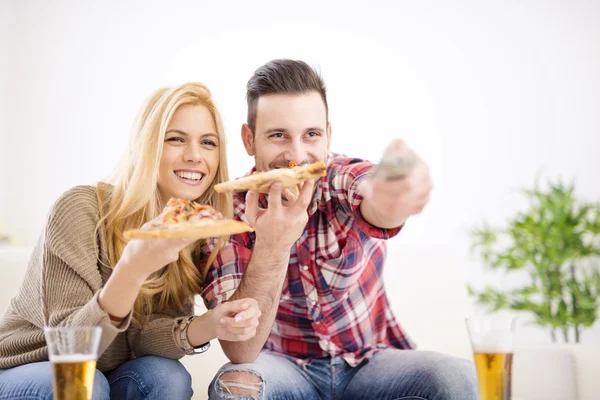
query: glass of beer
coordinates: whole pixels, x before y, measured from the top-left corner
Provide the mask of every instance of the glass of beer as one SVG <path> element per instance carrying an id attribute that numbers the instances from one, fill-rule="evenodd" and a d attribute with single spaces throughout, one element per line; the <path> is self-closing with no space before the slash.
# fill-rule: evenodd
<path id="1" fill-rule="evenodd" d="M 513 352 L 513 340 L 515 332 L 516 319 L 512 318 L 474 317 L 466 321 L 475 361 L 480 393 L 480 400 L 511 400 L 511 387 Z"/>
<path id="2" fill-rule="evenodd" d="M 53 369 L 53 400 L 91 400 L 92 396 L 98 348 L 102 331 L 100 327 L 45 327 L 44 331 L 49 353 L 49 359 Z"/>

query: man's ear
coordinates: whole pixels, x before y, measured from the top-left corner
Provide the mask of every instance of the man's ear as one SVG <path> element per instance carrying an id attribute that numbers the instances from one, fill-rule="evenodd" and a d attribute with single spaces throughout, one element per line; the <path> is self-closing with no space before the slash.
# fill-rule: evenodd
<path id="1" fill-rule="evenodd" d="M 244 124 L 242 125 L 241 134 L 242 140 L 244 144 L 244 146 L 249 156 L 254 156 L 254 135 L 248 124 Z"/>
<path id="2" fill-rule="evenodd" d="M 331 140 L 332 130 L 331 123 L 328 123 L 327 126 L 327 146 L 328 152 L 329 152 Z"/>

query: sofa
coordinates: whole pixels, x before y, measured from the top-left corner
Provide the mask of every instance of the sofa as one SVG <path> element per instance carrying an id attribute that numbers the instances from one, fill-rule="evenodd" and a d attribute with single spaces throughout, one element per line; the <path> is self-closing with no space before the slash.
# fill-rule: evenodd
<path id="1" fill-rule="evenodd" d="M 410 248 L 394 240 L 390 241 L 385 271 L 386 286 L 395 314 L 405 329 L 417 343 L 419 350 L 433 350 L 472 360 L 471 348 L 464 320 L 474 312 L 465 290 L 466 265 L 452 249 Z M 513 379 L 513 400 L 596 400 L 600 398 L 600 379 L 596 379 L 600 357 L 600 349 L 592 346 L 541 346 L 527 345 L 516 349 L 514 358 Z M 0 312 L 4 311 L 17 290 L 27 265 L 32 247 L 0 246 Z M 195 399 L 206 399 L 208 385 L 218 370 L 227 360 L 218 343 L 215 339 L 207 353 L 184 357 L 182 361 L 192 375 Z M 203 302 L 197 298 L 196 314 L 204 312 Z"/>

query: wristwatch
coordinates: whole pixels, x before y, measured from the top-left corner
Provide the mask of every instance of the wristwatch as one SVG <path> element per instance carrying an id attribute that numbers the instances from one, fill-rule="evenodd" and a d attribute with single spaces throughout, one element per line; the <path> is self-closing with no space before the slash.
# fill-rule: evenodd
<path id="1" fill-rule="evenodd" d="M 187 337 L 187 333 L 189 326 L 196 316 L 193 316 L 183 319 L 179 325 L 180 339 L 184 351 L 186 355 L 191 355 L 203 353 L 210 348 L 210 342 L 205 343 L 199 346 L 193 347 L 189 342 Z"/>

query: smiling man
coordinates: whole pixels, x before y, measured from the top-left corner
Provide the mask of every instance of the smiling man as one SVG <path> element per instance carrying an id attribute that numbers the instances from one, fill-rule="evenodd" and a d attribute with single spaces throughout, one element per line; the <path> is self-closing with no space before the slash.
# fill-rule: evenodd
<path id="1" fill-rule="evenodd" d="M 387 299 L 382 275 L 386 240 L 398 234 L 409 217 L 420 212 L 428 202 L 431 188 L 428 167 L 400 140 L 394 140 L 386 149 L 384 156 L 413 158 L 417 161 L 406 176 L 394 179 L 375 173 L 373 163 L 329 152 L 332 130 L 329 121 L 325 86 L 319 75 L 303 61 L 275 60 L 259 68 L 249 81 L 247 89 L 248 119 L 242 128 L 242 137 L 247 153 L 255 159 L 255 167 L 250 173 L 288 166 L 290 162 L 305 164 L 321 160 L 327 164 L 327 174 L 316 182 L 306 181 L 297 197 L 276 182 L 266 197 L 253 192 L 235 194 L 234 199 L 235 217 L 254 226 L 255 232 L 232 236 L 208 271 L 203 288 L 203 298 L 210 309 L 223 302 L 248 297 L 256 298 L 262 313 L 256 336 L 245 342 L 220 342 L 231 363 L 221 368 L 209 389 L 210 399 L 378 399 L 423 398 L 430 400 L 469 400 L 478 398 L 476 376 L 471 362 L 432 352 L 417 351 L 396 320 Z M 232 319 L 225 322 L 234 326 L 240 322 Z"/>

